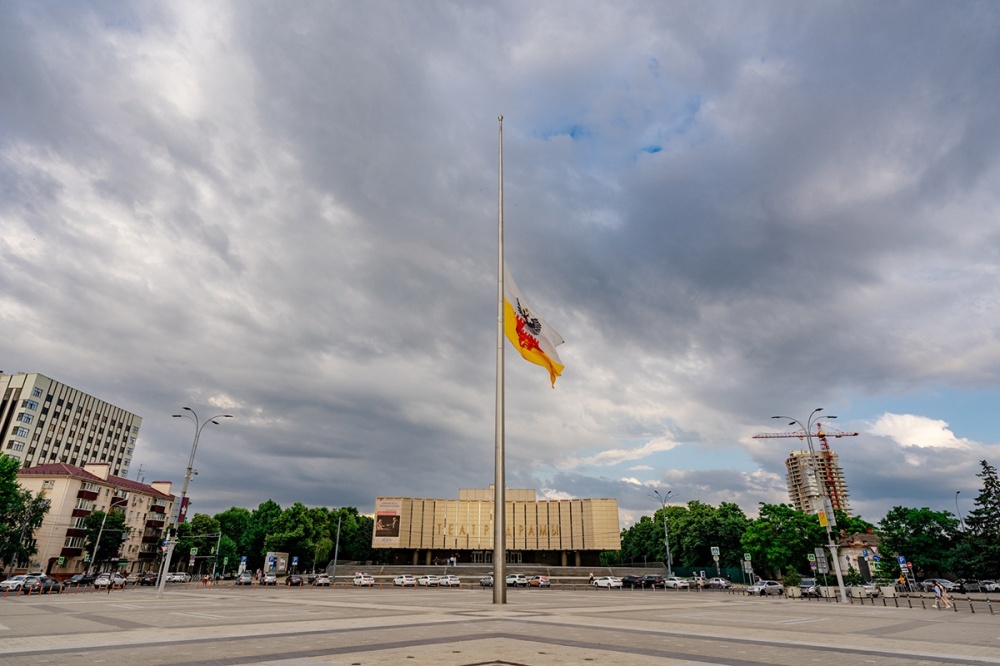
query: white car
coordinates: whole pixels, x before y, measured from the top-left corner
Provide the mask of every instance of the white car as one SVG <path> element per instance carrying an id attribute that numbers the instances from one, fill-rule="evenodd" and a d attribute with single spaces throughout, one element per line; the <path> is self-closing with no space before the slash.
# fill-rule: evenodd
<path id="1" fill-rule="evenodd" d="M 167 574 L 166 581 L 169 582 L 178 582 L 185 583 L 190 582 L 191 576 L 185 572 L 176 572 Z"/>
<path id="2" fill-rule="evenodd" d="M 0 583 L 0 590 L 11 590 L 15 591 L 20 589 L 23 582 L 27 576 L 23 575 L 15 575 L 1 582 Z"/>
<path id="3" fill-rule="evenodd" d="M 527 577 L 522 574 L 511 574 L 506 577 L 505 582 L 508 587 L 528 587 L 528 581 Z"/>
<path id="4" fill-rule="evenodd" d="M 669 577 L 665 578 L 665 587 L 669 587 L 675 589 L 690 589 L 690 583 L 685 579 L 674 576 Z"/>
<path id="5" fill-rule="evenodd" d="M 393 579 L 393 586 L 408 587 L 416 587 L 416 579 L 413 575 L 404 574 L 398 576 Z"/>
<path id="6" fill-rule="evenodd" d="M 100 575 L 93 581 L 93 586 L 96 588 L 105 588 L 110 585 L 114 588 L 124 587 L 127 582 L 126 578 L 116 573 L 114 574 L 109 574 L 105 573 Z"/>
<path id="7" fill-rule="evenodd" d="M 731 587 L 731 582 L 727 579 L 719 577 L 714 577 L 708 580 L 708 587 L 713 588 L 727 589 Z"/>
<path id="8" fill-rule="evenodd" d="M 356 587 L 374 587 L 375 583 L 375 579 L 370 574 L 364 573 L 356 573 L 353 579 L 353 585 Z M 329 585 L 329 578 L 327 583 Z"/>
<path id="9" fill-rule="evenodd" d="M 1000 591 L 1000 585 L 996 582 L 992 580 L 981 580 L 980 585 L 981 589 L 986 592 L 996 592 Z"/>
<path id="10" fill-rule="evenodd" d="M 622 580 L 616 577 L 610 576 L 603 576 L 595 580 L 593 584 L 595 588 L 622 588 Z"/>
<path id="11" fill-rule="evenodd" d="M 439 577 L 436 575 L 424 575 L 417 579 L 417 585 L 424 587 L 439 587 Z"/>
<path id="12" fill-rule="evenodd" d="M 461 579 L 456 575 L 447 575 L 439 577 L 438 584 L 441 587 L 461 587 Z"/>
<path id="13" fill-rule="evenodd" d="M 751 595 L 758 595 L 762 596 L 769 595 L 784 595 L 784 587 L 781 583 L 771 580 L 759 580 L 758 582 L 752 585 L 747 588 L 747 593 Z"/>

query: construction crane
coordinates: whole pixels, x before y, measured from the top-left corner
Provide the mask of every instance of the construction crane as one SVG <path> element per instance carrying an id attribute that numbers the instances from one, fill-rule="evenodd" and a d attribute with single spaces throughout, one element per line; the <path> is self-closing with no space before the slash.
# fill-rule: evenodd
<path id="1" fill-rule="evenodd" d="M 846 432 L 831 428 L 826 428 L 819 422 L 815 422 L 816 432 L 811 434 L 819 439 L 823 451 L 822 455 L 826 461 L 825 470 L 828 493 L 832 506 L 836 508 L 842 508 L 833 472 L 832 455 L 827 436 L 837 438 L 858 436 L 859 432 Z M 801 429 L 791 432 L 769 433 L 761 433 L 753 436 L 754 439 L 775 438 L 797 438 L 801 440 L 806 439 L 806 431 Z"/>

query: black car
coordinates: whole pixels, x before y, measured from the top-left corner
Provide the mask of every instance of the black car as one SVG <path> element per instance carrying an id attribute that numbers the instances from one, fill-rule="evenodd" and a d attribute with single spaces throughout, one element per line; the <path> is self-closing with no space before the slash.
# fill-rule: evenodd
<path id="1" fill-rule="evenodd" d="M 657 575 L 647 574 L 642 577 L 640 587 L 645 588 L 658 589 L 656 588 L 665 589 L 666 587 L 666 583 L 664 577 Z"/>
<path id="2" fill-rule="evenodd" d="M 286 577 L 285 582 L 286 586 L 302 586 L 304 582 L 302 577 L 298 575 L 290 575 Z"/>
<path id="3" fill-rule="evenodd" d="M 67 588 L 72 587 L 88 587 L 93 584 L 95 577 L 92 575 L 83 573 L 85 574 L 75 574 L 68 579 L 63 581 L 62 585 Z"/>
<path id="4" fill-rule="evenodd" d="M 142 586 L 153 586 L 157 585 L 158 581 L 158 574 L 154 572 L 145 572 L 139 579 L 138 583 Z"/>
<path id="5" fill-rule="evenodd" d="M 29 595 L 36 594 L 57 594 L 61 592 L 63 588 L 62 584 L 56 579 L 45 576 L 46 577 L 29 577 L 25 579 L 21 586 L 20 590 L 21 594 Z"/>
<path id="6" fill-rule="evenodd" d="M 627 575 L 622 578 L 622 587 L 633 588 L 642 587 L 643 576 Z"/>

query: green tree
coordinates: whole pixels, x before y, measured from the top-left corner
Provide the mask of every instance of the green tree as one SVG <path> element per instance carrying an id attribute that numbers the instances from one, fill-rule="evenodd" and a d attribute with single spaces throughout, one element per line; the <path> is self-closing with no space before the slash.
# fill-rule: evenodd
<path id="1" fill-rule="evenodd" d="M 12 457 L 0 453 L 0 561 L 12 572 L 15 562 L 27 563 L 37 550 L 33 536 L 34 532 L 41 524 L 49 508 L 49 502 L 41 492 L 35 495 L 23 489 L 17 482 L 17 474 L 20 468 L 20 462 Z"/>
<path id="2" fill-rule="evenodd" d="M 767 573 L 775 578 L 780 577 L 783 570 L 793 569 L 797 571 L 806 567 L 808 562 L 807 556 L 817 547 L 826 543 L 825 530 L 820 524 L 816 516 L 810 515 L 784 504 L 777 505 L 761 503 L 758 519 L 750 521 L 740 543 L 744 551 L 751 554 L 754 568 L 758 573 Z"/>
<path id="3" fill-rule="evenodd" d="M 272 524 L 281 516 L 282 510 L 277 503 L 269 499 L 259 505 L 257 509 L 252 512 L 246 538 L 246 550 L 243 554 L 247 555 L 247 569 L 263 568 L 266 551 L 265 540 L 271 530 Z"/>
<path id="4" fill-rule="evenodd" d="M 1000 572 L 1000 479 L 995 468 L 986 461 L 981 460 L 981 471 L 977 476 L 982 480 L 983 485 L 975 501 L 975 508 L 966 518 L 967 533 L 962 543 L 961 556 L 955 559 L 967 565 L 962 573 L 972 576 L 992 575 L 996 572 Z"/>
<path id="5" fill-rule="evenodd" d="M 720 566 L 739 566 L 742 559 L 742 549 L 741 540 L 747 526 L 748 521 L 744 513 L 737 505 L 730 503 L 723 503 L 717 508 L 699 501 L 692 501 L 687 504 L 686 511 L 675 511 L 670 517 L 671 551 L 681 566 L 692 567 L 712 563 L 711 549 L 717 546 L 720 550 Z"/>
<path id="6" fill-rule="evenodd" d="M 92 565 L 100 569 L 102 563 L 112 562 L 111 569 L 116 568 L 122 544 L 128 537 L 131 531 L 126 523 L 125 514 L 120 511 L 94 511 L 84 519 L 83 526 L 86 531 L 85 537 L 86 549 L 91 555 Z"/>
<path id="7" fill-rule="evenodd" d="M 958 520 L 948 512 L 933 511 L 928 508 L 908 508 L 896 506 L 889 511 L 879 524 L 883 554 L 892 553 L 905 556 L 914 565 L 914 573 L 922 578 L 946 572 L 951 559 L 951 551 L 957 530 Z"/>
<path id="8" fill-rule="evenodd" d="M 622 532 L 621 562 L 626 565 L 642 562 L 656 561 L 658 556 L 663 559 L 665 555 L 663 527 L 662 519 L 656 522 L 648 516 L 641 516 L 638 522 Z"/>
<path id="9" fill-rule="evenodd" d="M 220 530 L 234 544 L 235 556 L 247 555 L 249 551 L 250 527 L 252 515 L 249 509 L 238 507 L 233 507 L 215 515 L 214 518 L 218 521 Z"/>
<path id="10" fill-rule="evenodd" d="M 281 552 L 288 553 L 289 558 L 297 557 L 300 563 L 313 556 L 315 541 L 315 531 L 310 510 L 301 503 L 297 502 L 283 512 L 271 523 L 271 527 L 264 541 L 265 552 Z"/>

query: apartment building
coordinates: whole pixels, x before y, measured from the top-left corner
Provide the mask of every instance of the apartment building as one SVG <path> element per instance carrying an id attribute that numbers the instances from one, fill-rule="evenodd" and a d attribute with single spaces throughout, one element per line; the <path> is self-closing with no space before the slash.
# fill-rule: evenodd
<path id="1" fill-rule="evenodd" d="M 95 397 L 37 373 L 0 374 L 0 451 L 20 460 L 23 468 L 52 463 L 63 463 L 79 467 L 91 462 L 108 464 L 113 475 L 127 477 L 142 419 L 138 416 Z"/>
<path id="2" fill-rule="evenodd" d="M 20 566 L 18 570 L 42 570 L 50 575 L 61 577 L 87 571 L 91 565 L 89 555 L 85 550 L 84 519 L 95 511 L 114 511 L 123 513 L 130 534 L 123 543 L 118 564 L 101 563 L 104 568 L 124 569 L 130 572 L 154 570 L 174 500 L 170 481 L 154 481 L 149 485 L 112 475 L 110 463 L 89 463 L 85 468 L 63 463 L 47 463 L 24 468 L 18 474 L 18 484 L 33 493 L 42 492 L 51 506 L 41 526 L 34 534 L 37 550 L 31 561 Z M 101 537 L 121 540 L 123 535 L 107 533 Z"/>
<path id="3" fill-rule="evenodd" d="M 795 509 L 816 515 L 823 507 L 821 487 L 817 485 L 817 473 L 833 508 L 851 515 L 847 486 L 836 453 L 826 450 L 816 451 L 815 460 L 808 450 L 799 450 L 791 452 L 786 460 L 787 482 L 790 499 Z"/>

